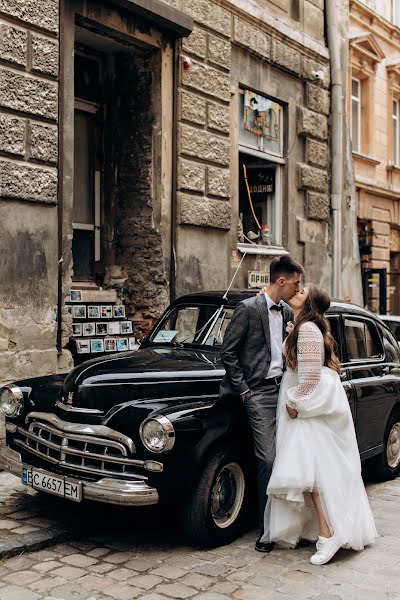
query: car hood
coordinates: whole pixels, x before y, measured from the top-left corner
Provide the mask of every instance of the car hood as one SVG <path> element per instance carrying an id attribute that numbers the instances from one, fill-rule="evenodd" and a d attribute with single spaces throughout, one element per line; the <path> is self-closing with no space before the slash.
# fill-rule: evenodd
<path id="1" fill-rule="evenodd" d="M 224 372 L 217 352 L 189 349 L 157 347 L 144 349 L 118 355 L 107 356 L 89 361 L 78 366 L 65 379 L 62 392 L 62 402 L 77 408 L 97 409 L 105 415 L 114 406 L 129 403 L 145 402 L 148 408 L 156 402 L 157 406 L 168 404 L 171 410 L 173 404 L 180 405 L 196 398 L 200 399 L 217 394 L 220 381 Z"/>

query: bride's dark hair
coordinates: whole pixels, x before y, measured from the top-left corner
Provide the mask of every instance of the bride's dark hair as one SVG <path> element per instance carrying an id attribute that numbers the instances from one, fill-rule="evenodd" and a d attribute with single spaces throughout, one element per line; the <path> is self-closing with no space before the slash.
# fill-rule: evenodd
<path id="1" fill-rule="evenodd" d="M 334 352 L 334 340 L 330 332 L 328 320 L 326 319 L 325 314 L 330 305 L 330 297 L 326 291 L 313 284 L 306 285 L 308 290 L 308 294 L 301 311 L 297 317 L 292 331 L 288 336 L 285 343 L 285 357 L 286 365 L 293 371 L 297 370 L 297 348 L 299 329 L 302 324 L 308 322 L 312 322 L 316 324 L 322 333 L 325 352 L 325 357 L 324 366 L 331 368 L 340 373 L 340 363 Z"/>

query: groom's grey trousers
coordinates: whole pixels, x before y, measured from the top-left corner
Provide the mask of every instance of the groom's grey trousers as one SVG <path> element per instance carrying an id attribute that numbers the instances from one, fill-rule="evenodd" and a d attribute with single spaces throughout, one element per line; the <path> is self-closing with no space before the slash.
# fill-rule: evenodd
<path id="1" fill-rule="evenodd" d="M 265 506 L 267 498 L 266 491 L 271 474 L 275 455 L 276 419 L 276 413 L 279 390 L 279 386 L 274 384 L 260 386 L 250 391 L 246 397 L 244 403 L 253 437 L 255 455 L 256 459 L 257 475 L 258 516 L 261 524 L 263 523 Z"/>

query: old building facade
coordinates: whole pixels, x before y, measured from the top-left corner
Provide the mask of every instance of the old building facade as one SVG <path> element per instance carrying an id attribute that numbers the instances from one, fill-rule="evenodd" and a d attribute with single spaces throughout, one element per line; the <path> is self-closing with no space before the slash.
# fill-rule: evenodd
<path id="1" fill-rule="evenodd" d="M 251 273 L 267 272 L 270 259 L 289 252 L 304 264 L 309 278 L 331 288 L 332 255 L 329 166 L 330 61 L 326 44 L 323 0 L 163 0 L 45 1 L 0 0 L 0 218 L 2 253 L 0 264 L 0 371 L 4 379 L 66 370 L 73 363 L 102 352 L 127 349 L 143 336 L 171 299 L 189 291 L 226 288 L 243 257 L 235 287 L 247 287 Z"/>
<path id="2" fill-rule="evenodd" d="M 355 172 L 358 227 L 365 304 L 375 312 L 389 312 L 399 315 L 400 309 L 400 148 L 399 110 L 400 88 L 400 4 L 397 0 L 387 2 L 383 0 L 369 1 L 350 0 L 349 37 L 349 60 L 347 110 L 350 117 L 353 159 Z"/>

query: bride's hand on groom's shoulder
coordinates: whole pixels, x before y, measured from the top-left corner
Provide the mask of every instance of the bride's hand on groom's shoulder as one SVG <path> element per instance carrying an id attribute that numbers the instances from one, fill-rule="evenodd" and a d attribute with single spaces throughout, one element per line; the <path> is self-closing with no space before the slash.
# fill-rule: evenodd
<path id="1" fill-rule="evenodd" d="M 287 404 L 286 405 L 286 409 L 288 414 L 290 418 L 294 419 L 297 418 L 298 414 L 298 411 L 295 409 L 291 407 Z"/>
<path id="2" fill-rule="evenodd" d="M 266 286 L 261 289 L 260 290 L 257 295 L 262 295 L 266 293 L 267 293 L 268 288 Z"/>

